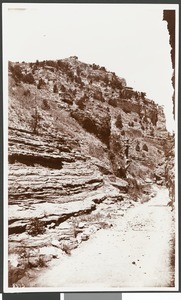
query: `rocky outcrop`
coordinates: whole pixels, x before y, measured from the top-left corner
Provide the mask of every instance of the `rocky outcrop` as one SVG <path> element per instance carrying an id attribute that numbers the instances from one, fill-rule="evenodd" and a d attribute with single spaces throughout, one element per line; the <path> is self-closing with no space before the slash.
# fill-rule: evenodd
<path id="1" fill-rule="evenodd" d="M 173 71 L 172 80 L 172 85 L 174 89 L 174 92 L 172 97 L 173 107 L 173 114 L 175 118 L 175 32 L 176 24 L 175 26 L 176 18 L 176 14 L 175 10 L 164 10 L 163 13 L 163 21 L 164 19 L 167 23 L 167 27 L 169 34 L 169 41 L 171 48 L 170 54 L 171 54 L 172 67 Z"/>
<path id="2" fill-rule="evenodd" d="M 110 125 L 111 117 L 106 106 L 101 106 L 97 103 L 89 101 L 84 107 L 84 110 L 80 109 L 77 109 L 71 112 L 71 116 L 76 119 L 79 124 L 87 131 L 93 134 L 97 137 L 104 143 L 108 146 L 109 146 L 109 141 L 111 129 L 111 123 Z"/>
<path id="3" fill-rule="evenodd" d="M 166 185 L 168 188 L 169 190 L 170 202 L 173 206 L 173 204 L 175 200 L 175 139 L 174 135 L 169 135 L 168 138 L 167 142 L 165 146 L 165 152 L 166 160 L 165 169 Z"/>

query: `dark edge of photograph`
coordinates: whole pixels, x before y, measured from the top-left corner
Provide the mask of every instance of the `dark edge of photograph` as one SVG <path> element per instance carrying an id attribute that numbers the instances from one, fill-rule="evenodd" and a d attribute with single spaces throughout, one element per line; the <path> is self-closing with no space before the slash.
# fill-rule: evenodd
<path id="1" fill-rule="evenodd" d="M 3 299 L 8 300 L 20 299 L 24 299 L 26 298 L 28 300 L 32 299 L 37 295 L 41 298 L 42 296 L 42 299 L 46 299 L 45 295 L 49 296 L 52 299 L 52 296 L 57 298 L 53 298 L 57 300 L 60 295 L 58 294 L 60 293 L 37 293 L 39 294 L 34 293 L 30 294 L 25 293 L 21 294 L 5 294 L 3 295 Z M 179 177 L 180 177 L 180 170 L 181 166 L 180 157 L 180 150 L 181 145 L 180 143 L 180 139 L 178 139 L 178 187 L 179 197 L 180 195 L 180 189 L 181 189 Z M 0 141 L 3 145 L 3 102 L 1 101 L 0 104 L 1 120 Z M 1 175 L 0 182 L 0 190 L 3 200 L 3 165 L 2 163 L 1 171 L 2 177 Z M 3 225 L 3 204 L 1 200 L 0 206 L 1 210 L 0 215 L 1 213 L 1 225 Z M 3 90 L 2 79 L 3 77 L 1 72 L 1 78 L 0 76 L 1 82 L 1 99 L 3 98 Z M 3 248 L 3 232 L 1 229 L 1 237 L 0 244 L 2 250 Z M 180 118 L 178 118 L 178 135 L 179 137 L 181 123 Z M 181 245 L 180 231 L 181 227 L 180 222 L 179 221 L 179 249 Z M 1 163 L 3 160 L 3 149 L 1 146 L 0 151 L 0 155 Z M 3 264 L 3 253 L 1 250 L 0 254 L 1 268 Z M 181 280 L 180 275 L 179 278 L 179 291 L 180 293 Z M 179 116 L 180 108 L 180 103 L 178 100 L 178 114 Z M 178 212 L 179 217 L 181 213 L 180 205 L 178 202 L 179 207 Z M 180 99 L 180 82 L 178 79 L 179 85 L 179 94 L 178 99 Z M 2 291 L 2 284 L 3 278 L 1 275 L 1 280 L 0 285 Z M 165 3 L 171 3 L 176 4 L 171 1 L 162 1 Z M 3 58 L 1 58 L 1 69 L 2 71 L 3 59 Z M 180 269 L 180 258 L 179 260 L 179 271 Z M 59 2 L 51 2 L 54 3 L 63 3 L 58 1 Z M 32 3 L 30 2 L 22 2 L 25 3 Z M 180 29 L 179 31 L 179 38 L 180 36 Z M 41 3 L 46 3 L 45 1 Z M 180 42 L 180 37 L 179 39 L 179 44 Z M 1 42 L 2 44 L 2 40 L 1 38 Z M 180 58 L 180 54 L 179 52 L 179 56 Z M 118 1 L 115 2 L 118 3 Z M 119 3 L 121 3 L 120 0 Z M 10 2 L 12 1 L 7 1 Z M 18 3 L 20 2 L 19 0 Z M 87 2 L 82 2 L 85 3 Z M 133 3 L 135 2 L 130 2 Z M 179 70 L 180 72 L 180 67 Z"/>

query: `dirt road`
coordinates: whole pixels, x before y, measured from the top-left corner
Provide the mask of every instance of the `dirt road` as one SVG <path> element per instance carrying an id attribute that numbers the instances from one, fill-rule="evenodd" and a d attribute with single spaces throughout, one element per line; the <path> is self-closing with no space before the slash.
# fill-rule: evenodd
<path id="1" fill-rule="evenodd" d="M 140 287 L 168 287 L 173 286 L 174 278 L 173 257 L 172 253 L 174 248 L 172 244 L 174 236 L 174 228 L 173 213 L 167 205 L 169 201 L 167 189 L 162 188 L 157 191 L 157 195 L 147 203 L 139 204 L 132 208 L 128 209 L 122 217 L 117 217 L 114 221 L 114 227 L 100 230 L 87 241 L 82 243 L 78 248 L 73 251 L 71 256 L 67 256 L 53 261 L 48 269 L 42 270 L 38 277 L 28 281 L 28 286 L 33 287 L 60 287 L 72 290 L 91 290 L 115 288 Z"/>

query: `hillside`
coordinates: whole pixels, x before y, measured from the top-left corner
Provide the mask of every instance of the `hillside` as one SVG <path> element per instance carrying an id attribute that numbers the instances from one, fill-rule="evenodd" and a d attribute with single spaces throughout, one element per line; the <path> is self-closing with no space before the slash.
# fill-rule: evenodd
<path id="1" fill-rule="evenodd" d="M 81 63 L 76 56 L 61 60 L 30 63 L 9 63 L 9 153 L 9 241 L 10 269 L 9 284 L 11 285 L 23 276 L 28 268 L 40 266 L 40 254 L 43 255 L 43 265 L 48 260 L 57 256 L 51 249 L 56 243 L 62 251 L 68 252 L 75 248 L 82 241 L 88 239 L 90 233 L 107 226 L 111 226 L 111 219 L 114 214 L 114 204 L 118 202 L 125 210 L 137 201 L 146 202 L 153 196 L 151 187 L 154 182 L 160 185 L 165 185 L 165 147 L 168 135 L 165 125 L 165 118 L 162 107 L 157 105 L 153 100 L 148 100 L 144 91 L 135 91 L 126 85 L 126 80 L 100 66 Z M 107 205 L 106 211 L 97 212 L 101 202 Z M 14 266 L 12 262 L 15 256 L 17 252 Z"/>

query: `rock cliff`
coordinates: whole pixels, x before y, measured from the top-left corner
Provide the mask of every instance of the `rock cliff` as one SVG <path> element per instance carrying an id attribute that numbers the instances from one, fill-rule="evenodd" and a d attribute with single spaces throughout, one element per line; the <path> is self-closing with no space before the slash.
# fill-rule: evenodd
<path id="1" fill-rule="evenodd" d="M 113 212 L 115 203 L 119 202 L 122 208 L 128 207 L 141 199 L 146 202 L 151 196 L 151 185 L 154 181 L 159 184 L 165 184 L 165 159 L 164 148 L 168 135 L 165 125 L 165 120 L 163 109 L 152 100 L 147 99 L 146 94 L 141 91 L 134 91 L 131 87 L 127 87 L 126 81 L 115 74 L 95 64 L 91 65 L 80 62 L 76 56 L 56 61 L 47 61 L 32 63 L 9 63 L 9 134 L 8 138 L 9 148 L 8 152 L 9 166 L 8 188 L 9 198 L 9 255 L 14 257 L 14 248 L 18 254 L 17 262 L 23 254 L 27 263 L 21 262 L 22 268 L 18 269 L 13 267 L 11 262 L 11 274 L 9 284 L 11 285 L 20 278 L 27 268 L 41 264 L 42 247 L 50 250 L 51 257 L 55 256 L 51 249 L 56 246 L 65 252 L 76 247 L 81 240 L 86 240 L 90 233 L 106 226 L 110 226 L 109 217 Z M 103 202 L 106 206 L 107 215 L 103 209 L 98 213 Z M 60 230 L 61 224 L 66 224 L 64 229 Z M 27 248 L 34 249 L 27 253 Z M 84 218 L 83 223 L 81 218 L 82 214 Z"/>

